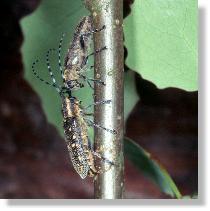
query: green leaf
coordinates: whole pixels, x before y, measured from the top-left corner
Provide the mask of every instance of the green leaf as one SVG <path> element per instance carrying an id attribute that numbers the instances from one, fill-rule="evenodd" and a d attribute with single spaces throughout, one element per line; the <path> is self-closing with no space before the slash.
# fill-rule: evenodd
<path id="1" fill-rule="evenodd" d="M 39 63 L 35 67 L 39 75 L 44 79 L 51 82 L 45 59 L 46 53 L 50 48 L 58 49 L 59 43 L 62 33 L 66 34 L 64 38 L 63 44 L 62 59 L 67 51 L 69 43 L 72 38 L 75 27 L 79 21 L 82 16 L 88 14 L 83 6 L 81 1 L 57 0 L 43 0 L 35 12 L 21 20 L 21 26 L 24 36 L 24 43 L 22 47 L 23 62 L 25 69 L 25 77 L 39 95 L 41 99 L 43 107 L 49 121 L 57 127 L 61 134 L 63 134 L 62 122 L 61 107 L 61 102 L 60 98 L 58 94 L 53 87 L 48 86 L 40 81 L 33 75 L 31 67 L 32 63 L 37 59 L 39 59 Z M 58 82 L 61 82 L 61 78 L 58 66 L 58 57 L 56 53 L 52 53 L 50 57 L 50 61 L 56 78 Z M 89 90 L 87 88 L 87 93 Z"/>
<path id="2" fill-rule="evenodd" d="M 76 26 L 83 17 L 89 14 L 82 3 L 82 1 L 68 0 L 43 0 L 35 12 L 21 20 L 21 25 L 24 36 L 24 43 L 22 49 L 23 61 L 25 69 L 25 78 L 39 95 L 41 99 L 43 107 L 49 121 L 55 125 L 60 132 L 61 135 L 63 135 L 61 108 L 61 102 L 58 94 L 53 87 L 48 86 L 40 81 L 33 75 L 31 67 L 32 63 L 39 58 L 39 62 L 36 66 L 39 75 L 44 79 L 50 82 L 51 80 L 47 68 L 45 59 L 46 51 L 53 47 L 57 50 L 62 33 L 66 34 L 63 42 L 62 59 L 64 59 L 66 53 L 70 42 L 72 39 L 74 31 Z M 134 73 L 130 72 L 125 73 L 125 117 L 126 119 L 139 98 L 135 90 Z M 74 95 L 80 99 L 85 107 L 93 102 L 93 91 L 87 85 L 86 87 L 74 92 Z M 56 78 L 61 85 L 61 78 L 58 63 L 58 57 L 55 52 L 50 57 L 50 62 Z M 90 136 L 93 136 L 93 130 L 90 130 Z M 94 61 L 89 61 L 90 66 Z M 93 74 L 93 72 L 89 71 L 89 75 Z"/>
<path id="3" fill-rule="evenodd" d="M 142 77 L 155 83 L 159 88 L 172 87 L 176 87 L 191 91 L 197 90 L 197 79 L 198 59 L 197 30 L 198 26 L 197 21 L 198 8 L 197 4 L 197 0 L 136 0 L 132 6 L 132 10 L 130 16 L 127 17 L 124 24 L 125 39 L 125 43 L 128 50 L 128 54 L 127 63 L 130 68 L 136 70 Z"/>
<path id="4" fill-rule="evenodd" d="M 151 155 L 140 146 L 129 138 L 125 138 L 124 146 L 125 156 L 140 170 L 143 174 L 151 179 L 155 184 L 159 186 L 160 190 L 165 193 L 170 195 L 171 197 L 175 197 L 179 199 L 182 197 L 181 194 L 178 189 L 174 182 L 166 170 L 156 161 L 152 158 L 151 159 Z"/>

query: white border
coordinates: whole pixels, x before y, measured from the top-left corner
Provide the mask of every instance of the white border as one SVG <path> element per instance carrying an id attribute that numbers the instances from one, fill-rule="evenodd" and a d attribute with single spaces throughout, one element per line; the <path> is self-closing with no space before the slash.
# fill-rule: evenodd
<path id="1" fill-rule="evenodd" d="M 145 209 L 158 211 L 167 210 L 170 208 L 170 211 L 176 210 L 182 208 L 186 210 L 198 209 L 201 210 L 209 210 L 210 208 L 209 198 L 210 182 L 210 154 L 209 149 L 207 153 L 207 151 L 210 147 L 209 140 L 210 142 L 210 137 L 207 133 L 208 127 L 210 131 L 210 98 L 208 93 L 210 92 L 210 82 L 209 78 L 210 74 L 210 53 L 209 49 L 210 25 L 210 0 L 199 0 L 199 9 L 202 13 L 202 26 L 205 31 L 205 35 L 200 35 L 200 43 L 203 46 L 200 46 L 199 59 L 200 64 L 199 65 L 199 156 L 200 158 L 201 155 L 202 159 L 199 158 L 199 192 L 200 199 L 194 201 L 198 204 L 190 205 L 190 200 L 181 200 L 187 202 L 183 205 L 179 205 L 175 202 L 182 202 L 176 200 L 174 201 L 166 199 L 167 200 L 138 200 L 138 205 L 136 204 L 136 200 L 131 200 L 115 201 L 120 206 L 121 211 L 129 209 L 127 204 L 131 205 L 133 210 Z M 96 209 L 101 211 L 109 209 L 116 209 L 116 205 L 112 204 L 108 206 L 103 206 L 103 205 L 108 205 L 111 201 L 103 203 L 98 203 L 101 201 L 91 200 L 81 200 L 76 202 L 75 200 L 40 200 L 36 201 L 28 200 L 28 204 L 26 200 L 26 205 L 13 205 L 6 200 L 0 199 L 0 206 L 1 210 L 7 209 L 8 210 L 13 210 L 14 208 L 18 210 L 28 210 L 30 207 L 30 210 L 59 210 L 67 210 L 74 209 L 77 211 L 83 210 L 83 211 Z M 103 204 L 99 207 L 94 205 L 94 202 L 97 205 Z M 75 207 L 70 208 L 71 204 Z M 35 205 L 42 204 L 39 206 Z"/>

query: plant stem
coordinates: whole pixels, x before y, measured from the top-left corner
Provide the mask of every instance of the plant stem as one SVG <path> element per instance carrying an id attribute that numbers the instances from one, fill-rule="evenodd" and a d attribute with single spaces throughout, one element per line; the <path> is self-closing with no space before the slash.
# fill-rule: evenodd
<path id="1" fill-rule="evenodd" d="M 95 148 L 100 154 L 114 163 L 109 170 L 101 174 L 99 174 L 95 180 L 95 198 L 106 199 L 116 199 L 123 198 L 124 186 L 124 167 L 123 144 L 124 126 L 123 103 L 123 99 L 124 95 L 123 88 L 124 59 L 123 44 L 123 30 L 122 26 L 123 22 L 123 0 L 86 0 L 85 2 L 86 6 L 91 12 L 93 18 L 94 28 L 99 29 L 105 25 L 105 29 L 100 32 L 94 34 L 94 49 L 100 49 L 106 46 L 108 48 L 95 55 L 95 73 L 94 71 L 95 78 L 104 81 L 106 85 L 104 86 L 100 84 L 95 84 L 95 101 L 107 100 L 111 99 L 111 104 L 105 105 L 95 106 L 95 123 L 103 126 L 103 127 L 116 130 L 117 134 L 113 134 L 104 130 L 96 128 L 95 131 Z M 105 161 L 98 161 L 96 165 L 103 169 L 110 167 Z"/>

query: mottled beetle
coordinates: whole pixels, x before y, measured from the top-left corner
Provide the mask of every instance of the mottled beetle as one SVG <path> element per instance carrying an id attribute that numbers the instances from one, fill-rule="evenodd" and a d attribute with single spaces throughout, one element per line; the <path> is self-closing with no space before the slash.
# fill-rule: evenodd
<path id="1" fill-rule="evenodd" d="M 75 98 L 71 96 L 71 90 L 66 89 L 66 87 L 62 87 L 58 86 L 55 80 L 53 73 L 51 73 L 53 80 L 53 85 L 45 81 L 46 84 L 54 86 L 60 95 L 62 100 L 63 127 L 64 129 L 65 139 L 71 160 L 74 168 L 83 180 L 87 176 L 91 177 L 103 172 L 102 170 L 97 169 L 94 163 L 94 156 L 96 156 L 108 163 L 108 164 L 113 165 L 113 163 L 99 154 L 93 151 L 90 141 L 88 137 L 88 129 L 87 122 L 90 121 L 89 125 L 103 129 L 114 134 L 117 132 L 114 130 L 108 129 L 96 124 L 90 120 L 86 119 L 84 110 L 81 107 L 80 101 Z M 112 100 L 105 100 L 107 101 L 94 102 L 95 105 L 105 104 L 109 104 Z M 43 81 L 37 74 L 34 69 L 35 61 L 33 64 L 33 71 L 39 79 Z M 48 65 L 49 69 L 50 67 L 49 63 Z"/>
<path id="2" fill-rule="evenodd" d="M 100 29 L 94 29 L 92 24 L 92 20 L 91 16 L 84 16 L 77 26 L 73 36 L 73 40 L 72 40 L 64 61 L 64 71 L 61 62 L 61 50 L 64 34 L 63 35 L 60 41 L 58 50 L 59 62 L 59 66 L 63 81 L 64 86 L 71 90 L 79 89 L 80 88 L 84 86 L 83 81 L 86 81 L 91 88 L 93 89 L 93 87 L 90 82 L 95 82 L 100 84 L 105 85 L 105 83 L 98 79 L 89 78 L 84 75 L 85 70 L 86 71 L 87 67 L 86 67 L 88 60 L 89 57 L 106 49 L 106 47 L 104 47 L 100 49 L 94 51 L 94 53 L 88 54 L 89 49 L 91 45 L 92 37 L 91 35 L 94 33 L 99 32 L 105 29 L 105 25 Z M 92 68 L 93 66 L 89 67 Z"/>
<path id="3" fill-rule="evenodd" d="M 72 97 L 70 98 L 67 97 L 63 98 L 62 106 L 62 110 L 64 119 L 64 132 L 68 150 L 70 155 L 73 166 L 76 171 L 80 176 L 83 180 L 87 175 L 91 177 L 96 175 L 99 173 L 104 172 L 102 171 L 97 169 L 94 163 L 94 156 L 98 156 L 100 158 L 104 160 L 111 165 L 113 165 L 114 164 L 110 161 L 102 157 L 97 153 L 92 150 L 88 136 L 87 126 L 86 122 L 81 114 L 82 114 L 82 110 L 81 110 L 79 102 L 76 98 Z"/>

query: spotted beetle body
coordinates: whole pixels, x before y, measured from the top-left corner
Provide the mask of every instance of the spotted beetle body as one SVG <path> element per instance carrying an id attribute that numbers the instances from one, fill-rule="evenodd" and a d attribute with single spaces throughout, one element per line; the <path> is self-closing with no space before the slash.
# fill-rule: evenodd
<path id="1" fill-rule="evenodd" d="M 65 97 L 67 98 L 63 98 L 62 107 L 63 119 L 64 129 L 65 139 L 70 156 L 73 166 L 76 171 L 80 176 L 83 180 L 86 176 L 94 176 L 97 172 L 96 168 L 95 168 L 93 155 L 89 145 L 86 122 L 84 120 L 81 115 L 81 108 L 80 108 L 78 100 L 75 98 L 71 98 Z"/>

